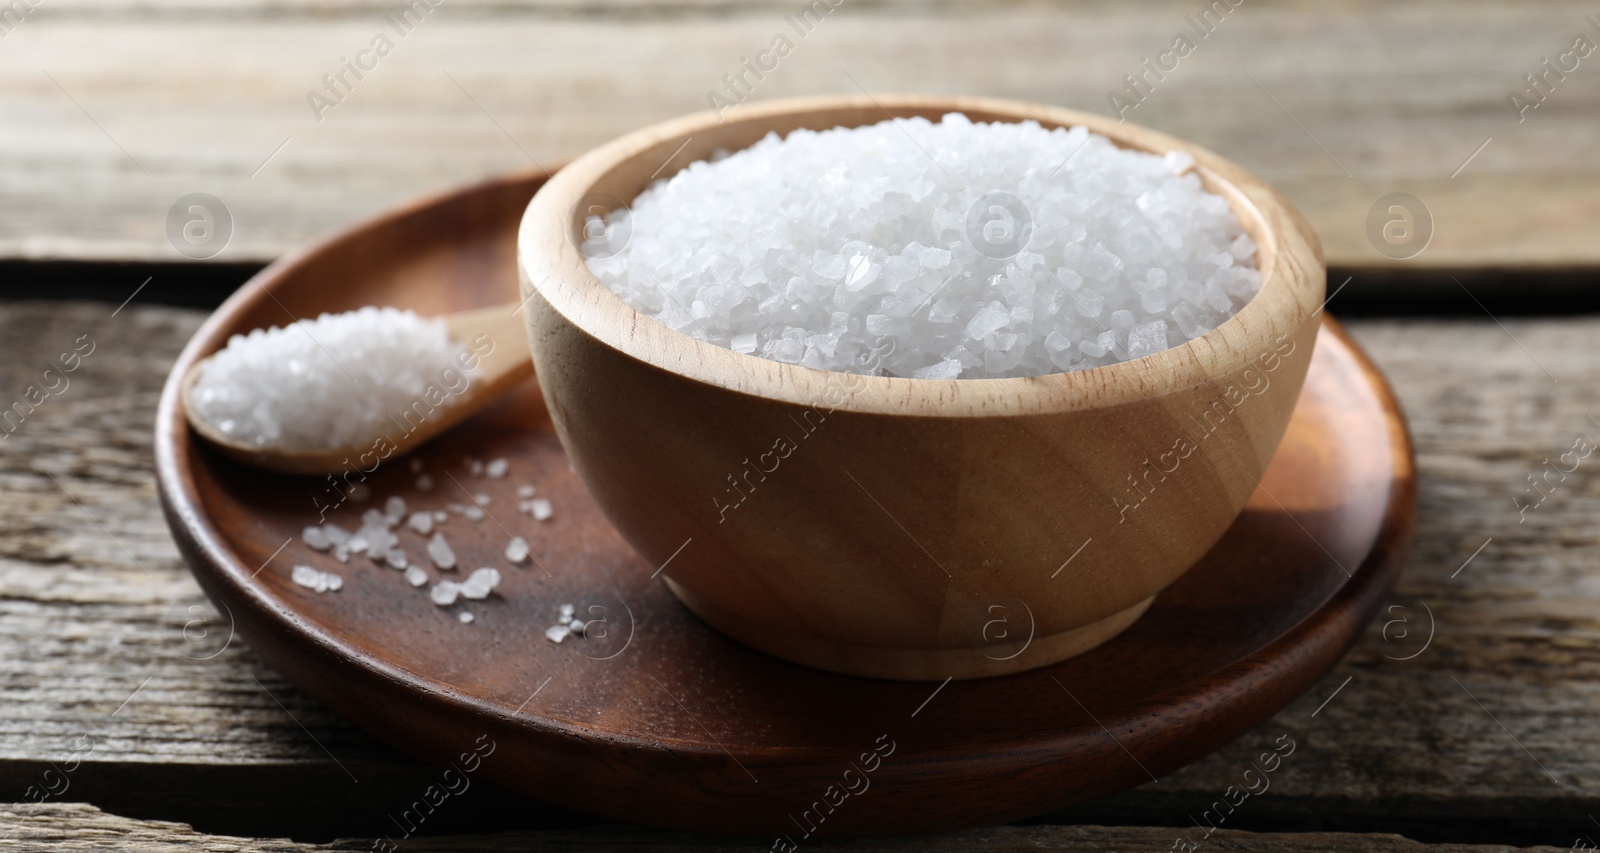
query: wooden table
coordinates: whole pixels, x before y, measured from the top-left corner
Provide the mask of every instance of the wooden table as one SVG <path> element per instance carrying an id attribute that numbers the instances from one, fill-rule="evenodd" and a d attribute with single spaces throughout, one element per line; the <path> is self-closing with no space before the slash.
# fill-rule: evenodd
<path id="1" fill-rule="evenodd" d="M 169 364 L 206 312 L 159 303 L 213 304 L 254 268 L 318 233 L 418 194 L 537 162 L 557 162 L 623 130 L 706 105 L 706 91 L 786 26 L 782 0 L 683 0 L 679 3 L 451 0 L 436 7 L 320 122 L 306 94 L 387 26 L 382 0 L 316 4 L 294 0 L 46 0 L 0 29 L 0 347 L 0 404 L 20 399 L 62 353 L 94 343 L 78 371 L 0 442 L 0 803 L 0 850 L 365 850 L 437 775 L 302 698 L 239 642 L 183 629 L 201 600 L 155 506 L 150 444 L 155 402 Z M 1304 210 L 1325 240 L 1337 312 L 1390 375 L 1412 420 L 1422 480 L 1414 558 L 1379 623 L 1313 691 L 1238 743 L 1156 783 L 1031 823 L 930 838 L 817 845 L 836 850 L 1170 850 L 1185 837 L 1222 850 L 1488 850 L 1475 844 L 1574 846 L 1600 837 L 1600 629 L 1597 459 L 1560 455 L 1600 439 L 1600 387 L 1591 353 L 1600 328 L 1587 287 L 1599 262 L 1600 167 L 1594 159 L 1600 57 L 1587 59 L 1520 117 L 1508 95 L 1582 33 L 1600 43 L 1600 6 L 1463 2 L 1274 4 L 1245 0 L 1127 116 L 1222 151 L 1276 183 Z M 757 89 L 755 97 L 822 91 L 945 90 L 1019 97 L 1108 112 L 1107 92 L 1185 29 L 1201 3 L 982 4 L 844 0 Z M 441 808 L 403 849 L 765 849 L 764 844 L 667 835 L 551 811 L 480 785 Z M 190 191 L 224 200 L 238 225 L 225 251 L 204 265 L 184 261 L 166 237 L 167 209 Z M 1436 224 L 1426 251 L 1403 261 L 1383 255 L 1368 234 L 1368 210 L 1391 191 L 1422 199 Z M 1300 745 L 1272 782 L 1207 839 L 1192 819 L 1239 780 L 1251 754 L 1283 733 Z"/>

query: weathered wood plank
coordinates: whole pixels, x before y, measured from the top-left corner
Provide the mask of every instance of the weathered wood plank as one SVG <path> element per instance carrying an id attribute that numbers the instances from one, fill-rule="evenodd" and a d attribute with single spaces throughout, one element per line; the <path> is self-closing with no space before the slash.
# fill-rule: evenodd
<path id="1" fill-rule="evenodd" d="M 1580 267 L 1600 262 L 1592 225 L 1597 211 L 1593 113 L 1600 104 L 1600 77 L 1583 64 L 1521 122 L 1508 97 L 1527 75 L 1589 30 L 1582 2 L 1243 3 L 1206 39 L 1187 28 L 1202 4 L 1180 0 L 1126 4 L 917 4 L 848 0 L 804 38 L 787 27 L 791 5 L 777 0 L 691 0 L 646 12 L 630 0 L 580 10 L 572 0 L 519 5 L 462 1 L 442 5 L 404 37 L 388 27 L 380 0 L 311 7 L 296 0 L 262 0 L 236 7 L 203 0 L 159 11 L 145 0 L 52 0 L 19 22 L 0 52 L 0 258 L 179 259 L 166 238 L 166 213 L 181 195 L 204 190 L 225 200 L 238 225 L 222 260 L 269 260 L 314 235 L 414 196 L 539 161 L 553 164 L 645 123 L 705 107 L 724 76 L 784 32 L 797 42 L 793 54 L 754 89 L 757 98 L 806 93 L 911 90 L 1010 96 L 1108 112 L 1108 93 L 1186 30 L 1198 45 L 1127 117 L 1222 151 L 1270 179 L 1303 208 L 1323 238 L 1331 263 L 1343 267 Z M 1391 261 L 1372 248 L 1365 218 L 1381 195 L 1409 192 L 1429 206 L 1437 226 L 1430 246 L 1413 261 Z M 395 49 L 319 122 L 307 95 L 380 32 L 394 39 Z"/>
<path id="2" fill-rule="evenodd" d="M 9 835 L 0 835 L 0 847 L 8 844 L 43 853 L 115 849 L 124 853 L 231 853 L 248 850 L 263 853 L 307 853 L 395 849 L 369 839 L 347 839 L 329 843 L 300 843 L 279 839 L 235 838 L 202 833 L 180 823 L 133 820 L 105 813 L 85 804 L 65 803 L 39 806 L 0 806 L 0 829 L 9 829 Z M 906 851 L 969 851 L 973 853 L 1019 853 L 1042 850 L 1084 853 L 1091 851 L 1173 851 L 1176 832 L 1170 828 L 1077 826 L 1011 826 L 919 838 L 818 842 L 807 849 L 856 853 L 902 853 Z M 498 853 L 502 851 L 582 850 L 600 852 L 644 849 L 704 853 L 732 853 L 763 848 L 758 842 L 608 828 L 578 832 L 530 832 L 462 837 L 415 837 L 405 841 L 403 849 L 423 853 L 434 851 Z M 1206 841 L 1218 849 L 1312 853 L 1509 853 L 1514 849 L 1531 853 L 1550 853 L 1555 847 L 1521 848 L 1481 845 L 1431 845 L 1392 835 L 1331 833 L 1263 834 L 1220 829 Z"/>
<path id="3" fill-rule="evenodd" d="M 1353 330 L 1389 372 L 1411 417 L 1418 445 L 1422 501 L 1415 556 L 1393 600 L 1393 618 L 1410 618 L 1410 635 L 1376 625 L 1351 655 L 1311 693 L 1240 742 L 1158 782 L 1053 818 L 1182 826 L 1235 783 L 1263 744 L 1287 732 L 1300 749 L 1228 826 L 1394 826 L 1454 839 L 1511 838 L 1567 844 L 1599 813 L 1600 742 L 1600 586 L 1591 569 L 1600 550 L 1600 479 L 1590 478 L 1593 457 L 1542 491 L 1550 496 L 1522 515 L 1513 503 L 1546 456 L 1555 461 L 1580 437 L 1600 441 L 1600 394 L 1589 355 L 1600 319 L 1489 322 L 1361 322 Z M 149 442 L 155 404 L 166 367 L 202 317 L 198 312 L 150 307 L 40 302 L 0 304 L 0 335 L 11 355 L 0 368 L 0 402 L 11 403 L 82 335 L 96 344 L 61 395 L 50 397 L 0 445 L 0 765 L 0 790 L 17 799 L 88 737 L 94 746 L 71 777 L 72 796 L 157 817 L 205 812 L 269 836 L 273 825 L 311 825 L 319 832 L 363 835 L 434 775 L 301 698 L 237 642 L 215 655 L 217 638 L 185 638 L 181 624 L 196 590 L 174 550 L 154 501 Z M 480 807 L 462 805 L 467 827 L 572 825 L 578 819 L 517 807 L 486 789 Z M 1437 627 L 1424 650 L 1429 612 Z M 364 781 L 353 785 L 335 758 Z"/>

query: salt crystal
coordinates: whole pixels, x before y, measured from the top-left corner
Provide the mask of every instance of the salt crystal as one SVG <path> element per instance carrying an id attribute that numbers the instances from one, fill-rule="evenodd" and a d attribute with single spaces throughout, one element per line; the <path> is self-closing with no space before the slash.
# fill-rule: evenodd
<path id="1" fill-rule="evenodd" d="M 485 516 L 485 512 L 480 506 L 457 503 L 452 502 L 447 504 L 447 508 L 451 511 L 471 521 L 481 521 Z"/>
<path id="2" fill-rule="evenodd" d="M 484 599 L 501 582 L 501 574 L 493 567 L 483 567 L 472 572 L 460 586 L 461 595 L 470 599 Z"/>
<path id="3" fill-rule="evenodd" d="M 490 496 L 486 493 L 479 493 L 474 496 L 474 501 L 479 507 L 486 506 L 491 502 Z"/>
<path id="4" fill-rule="evenodd" d="M 571 620 L 575 612 L 575 607 L 571 604 L 561 604 L 558 609 L 559 615 L 563 622 Z"/>
<path id="5" fill-rule="evenodd" d="M 516 536 L 511 539 L 505 551 L 506 559 L 515 564 L 521 564 L 529 558 L 530 548 L 524 537 Z"/>
<path id="6" fill-rule="evenodd" d="M 313 525 L 305 527 L 302 533 L 302 541 L 309 547 L 317 551 L 326 551 L 332 546 L 333 542 L 321 527 Z"/>
<path id="7" fill-rule="evenodd" d="M 385 557 L 386 564 L 391 568 L 398 570 L 403 570 L 407 569 L 409 564 L 408 559 L 403 550 L 397 548 L 389 550 Z"/>
<path id="8" fill-rule="evenodd" d="M 1224 199 L 1203 187 L 1186 152 L 1157 154 L 1125 149 L 1083 128 L 1051 129 L 1032 123 L 976 123 L 952 113 L 938 122 L 913 117 L 864 127 L 770 135 L 747 149 L 684 169 L 649 186 L 608 219 L 631 230 L 631 238 L 619 252 L 587 258 L 588 267 L 608 288 L 641 313 L 682 332 L 752 355 L 820 369 L 928 379 L 1016 377 L 1094 368 L 1133 358 L 1207 334 L 1243 307 L 1260 288 L 1257 250 Z"/>
<path id="9" fill-rule="evenodd" d="M 454 603 L 460 593 L 460 584 L 447 580 L 440 580 L 430 591 L 430 598 L 437 606 L 448 606 Z"/>
<path id="10" fill-rule="evenodd" d="M 392 527 L 399 524 L 406 514 L 406 502 L 399 496 L 391 496 L 386 500 L 383 514 L 389 526 Z"/>
<path id="11" fill-rule="evenodd" d="M 548 499 L 537 498 L 530 501 L 530 509 L 535 519 L 541 521 L 549 520 L 553 515 L 553 507 Z"/>
<path id="12" fill-rule="evenodd" d="M 586 627 L 586 623 L 577 620 L 573 620 L 566 625 L 572 632 L 572 633 L 580 636 L 584 634 Z"/>
<path id="13" fill-rule="evenodd" d="M 424 536 L 428 535 L 433 531 L 434 523 L 432 516 L 427 511 L 419 511 L 411 514 L 407 521 L 407 526 L 414 531 Z"/>
<path id="14" fill-rule="evenodd" d="M 418 566 L 412 565 L 405 570 L 405 579 L 412 587 L 420 587 L 427 584 L 429 577 L 425 570 Z"/>
<path id="15" fill-rule="evenodd" d="M 472 613 L 463 611 L 458 616 L 459 621 L 464 624 L 469 624 L 474 621 L 474 617 Z"/>
<path id="16" fill-rule="evenodd" d="M 534 486 L 530 485 L 522 485 L 517 488 L 517 493 L 520 498 L 530 498 L 534 495 L 536 490 Z"/>
<path id="17" fill-rule="evenodd" d="M 427 545 L 427 551 L 431 559 L 437 567 L 443 570 L 450 570 L 455 568 L 457 563 L 455 554 L 441 533 L 435 533 Z"/>
<path id="18" fill-rule="evenodd" d="M 469 457 L 463 460 L 469 472 L 473 476 L 481 476 L 484 472 L 484 462 L 475 458 Z"/>
<path id="19" fill-rule="evenodd" d="M 320 571 L 312 567 L 303 565 L 296 565 L 292 568 L 291 579 L 295 584 L 311 589 L 319 594 L 328 591 L 339 591 L 343 585 L 342 576 Z"/>
<path id="20" fill-rule="evenodd" d="M 566 626 L 558 625 L 550 627 L 546 630 L 545 635 L 551 642 L 559 644 L 567 638 L 571 632 Z"/>
<path id="21" fill-rule="evenodd" d="M 443 511 L 433 511 L 433 518 L 435 523 L 442 523 L 446 521 L 448 517 L 447 513 Z"/>
<path id="22" fill-rule="evenodd" d="M 509 463 L 507 459 L 503 458 L 496 458 L 487 464 L 485 471 L 489 477 L 497 479 L 504 478 L 509 470 Z"/>

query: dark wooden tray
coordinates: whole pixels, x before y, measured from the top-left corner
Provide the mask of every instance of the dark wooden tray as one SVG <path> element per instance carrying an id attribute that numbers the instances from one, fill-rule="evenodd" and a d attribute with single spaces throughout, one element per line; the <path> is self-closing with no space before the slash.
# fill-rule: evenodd
<path id="1" fill-rule="evenodd" d="M 238 466 L 200 445 L 184 423 L 176 380 L 235 332 L 376 302 L 438 314 L 515 299 L 514 227 L 543 174 L 528 174 L 476 186 L 387 214 L 297 252 L 262 272 L 206 322 L 175 365 L 158 416 L 156 446 L 161 498 L 173 533 L 200 583 L 257 652 L 301 689 L 367 731 L 409 753 L 570 809 L 621 819 L 703 831 L 759 834 L 800 843 L 810 834 L 915 833 L 1019 819 L 1149 782 L 1243 734 L 1306 690 L 1350 646 L 1397 577 L 1414 527 L 1415 481 L 1405 422 L 1384 379 L 1335 322 L 1326 322 L 1288 435 L 1241 518 L 1204 560 L 1164 593 L 1133 628 L 1089 654 L 1022 675 L 947 684 L 879 681 L 812 671 L 745 648 L 699 623 L 607 523 L 570 470 L 532 383 L 419 452 L 438 484 L 429 495 L 416 492 L 406 463 L 389 464 L 372 476 L 373 502 L 344 506 L 329 518 L 353 529 L 362 510 L 395 493 L 430 509 L 486 492 L 492 517 L 476 524 L 454 516 L 444 527 L 464 567 L 498 565 L 506 577 L 496 596 L 467 606 L 477 621 L 464 625 L 393 571 L 356 556 L 345 566 L 302 545 L 298 533 L 333 495 L 325 481 L 276 477 Z M 605 637 L 551 644 L 543 635 L 562 602 L 608 620 Z M 288 580 L 296 562 L 336 571 L 346 578 L 343 591 L 318 595 Z M 526 482 L 552 501 L 557 515 L 543 524 L 518 511 L 515 487 Z M 538 565 L 510 569 L 501 554 L 511 533 L 528 538 Z M 473 478 L 463 469 L 464 457 L 511 460 L 507 479 Z M 422 538 L 405 530 L 401 539 L 414 560 L 422 557 Z"/>

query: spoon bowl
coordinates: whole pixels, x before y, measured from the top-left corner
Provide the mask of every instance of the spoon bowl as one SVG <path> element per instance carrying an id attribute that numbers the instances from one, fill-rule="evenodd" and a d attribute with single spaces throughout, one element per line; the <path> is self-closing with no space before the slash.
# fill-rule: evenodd
<path id="1" fill-rule="evenodd" d="M 196 362 L 183 378 L 181 397 L 186 418 L 195 432 L 226 456 L 248 465 L 277 473 L 312 476 L 341 472 L 372 472 L 382 461 L 399 457 L 469 417 L 534 374 L 517 304 L 507 304 L 457 313 L 444 318 L 452 339 L 462 342 L 475 342 L 480 357 L 470 385 L 418 422 L 394 422 L 394 426 L 355 445 L 331 447 L 258 446 L 229 435 L 199 415 L 199 409 L 192 400 L 193 389 L 211 361 L 211 356 Z"/>

